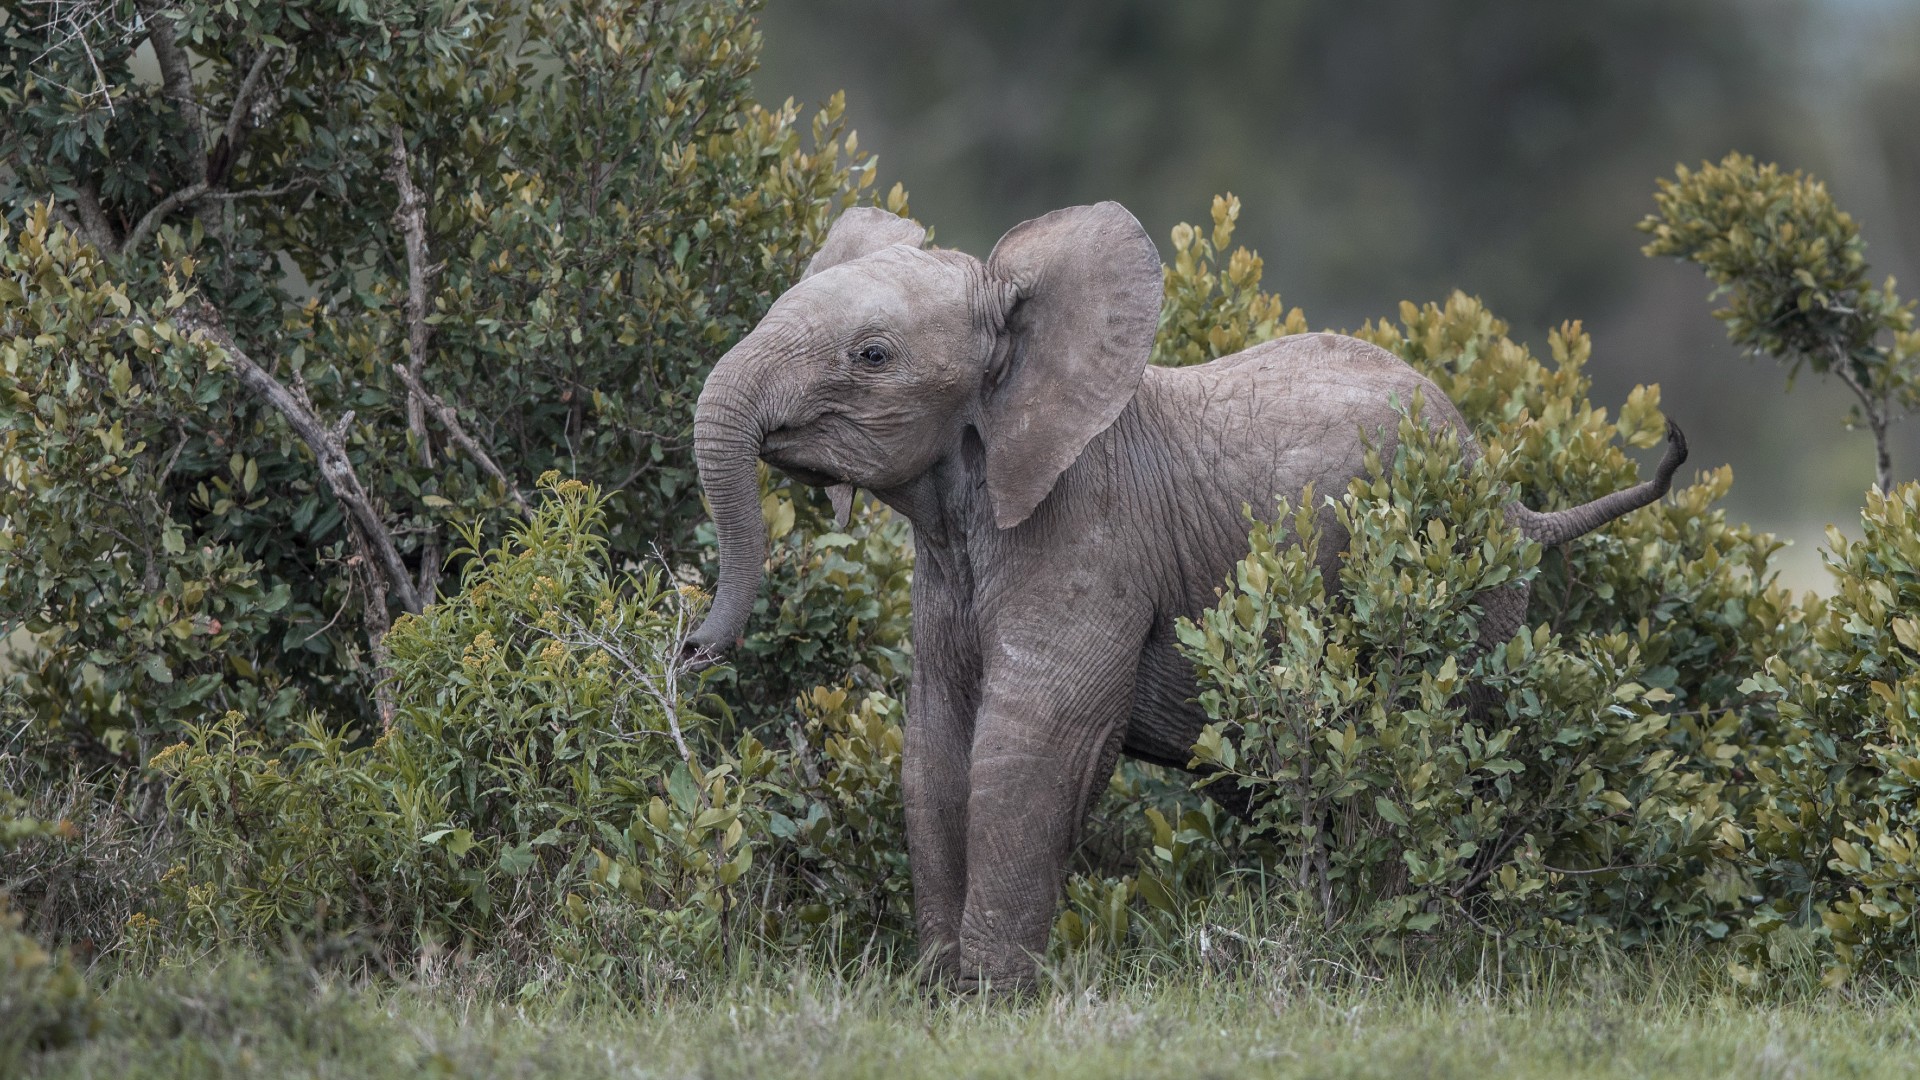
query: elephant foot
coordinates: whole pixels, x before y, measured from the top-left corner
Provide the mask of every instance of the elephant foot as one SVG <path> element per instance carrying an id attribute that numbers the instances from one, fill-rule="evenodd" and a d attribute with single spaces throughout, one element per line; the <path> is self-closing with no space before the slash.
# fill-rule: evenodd
<path id="1" fill-rule="evenodd" d="M 951 982 L 956 991 L 970 995 L 985 995 L 996 1000 L 1006 1000 L 1030 997 L 1037 993 L 1040 983 L 1036 953 L 1015 944 L 972 940 L 963 932 Z"/>
<path id="2" fill-rule="evenodd" d="M 947 985 L 955 993 L 964 997 L 977 997 L 996 1003 L 1018 1004 L 1038 998 L 1040 991 L 1040 981 L 1035 974 L 995 977 L 980 973 L 956 973 Z"/>

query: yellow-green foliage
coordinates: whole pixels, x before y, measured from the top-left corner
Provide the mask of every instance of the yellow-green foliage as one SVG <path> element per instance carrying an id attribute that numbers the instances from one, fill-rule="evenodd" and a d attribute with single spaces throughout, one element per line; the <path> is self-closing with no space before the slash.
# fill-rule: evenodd
<path id="1" fill-rule="evenodd" d="M 1876 438 L 1878 484 L 1884 491 L 1893 485 L 1887 425 L 1920 404 L 1920 331 L 1914 330 L 1914 303 L 1901 301 L 1890 278 L 1877 288 L 1869 281 L 1864 242 L 1855 219 L 1837 207 L 1822 181 L 1735 153 L 1718 164 L 1704 164 L 1697 171 L 1680 166 L 1674 180 L 1661 180 L 1655 198 L 1657 211 L 1639 224 L 1653 238 L 1643 249 L 1648 256 L 1670 256 L 1696 262 L 1715 285 L 1714 296 L 1727 296 L 1728 305 L 1714 312 L 1734 344 L 1753 353 L 1771 355 L 1788 365 L 1790 380 L 1803 366 L 1838 377 L 1858 399 L 1849 426 L 1864 424 Z"/>
<path id="2" fill-rule="evenodd" d="M 1295 508 L 1283 500 L 1275 525 L 1256 524 L 1251 547 L 1220 605 L 1180 628 L 1182 647 L 1195 662 L 1211 724 L 1195 747 L 1195 759 L 1256 796 L 1255 825 L 1271 841 L 1285 881 L 1327 920 L 1352 916 L 1387 931 L 1496 926 L 1511 939 L 1648 928 L 1668 919 L 1703 917 L 1732 899 L 1717 895 L 1710 871 L 1733 837 L 1719 787 L 1677 748 L 1688 739 L 1659 707 L 1674 694 L 1638 681 L 1645 664 L 1630 634 L 1559 635 L 1541 624 L 1477 651 L 1479 600 L 1493 590 L 1535 578 L 1541 550 L 1504 521 L 1505 488 L 1486 464 L 1463 465 L 1454 433 L 1433 433 L 1417 418 L 1417 400 L 1390 457 L 1370 454 L 1368 476 L 1324 504 L 1309 489 Z M 1318 562 L 1324 529 L 1333 522 L 1352 537 L 1339 571 L 1337 602 Z M 1468 689 L 1477 682 L 1498 701 L 1483 718 L 1468 711 Z"/>
<path id="3" fill-rule="evenodd" d="M 276 940 L 281 934 L 358 936 L 387 958 L 412 956 L 423 940 L 470 941 L 522 962 L 547 957 L 598 972 L 622 971 L 639 980 L 720 954 L 744 931 L 799 943 L 821 938 L 820 923 L 861 942 L 905 913 L 905 869 L 898 842 L 899 706 L 883 696 L 816 690 L 805 705 L 810 721 L 792 750 L 775 750 L 715 723 L 713 705 L 677 666 L 678 645 L 699 612 L 693 586 L 671 587 L 660 570 L 623 574 L 609 566 L 604 499 L 587 484 L 547 477 L 538 511 L 501 544 L 473 555 L 465 591 L 392 629 L 391 726 L 370 740 L 311 716 L 289 744 L 273 745 L 239 714 L 189 728 L 188 739 L 157 754 L 151 764 L 170 778 L 170 802 L 186 833 L 185 857 L 162 881 L 177 926 L 196 938 Z"/>
<path id="4" fill-rule="evenodd" d="M 767 587 L 759 597 L 744 640 L 734 656 L 727 696 L 744 726 L 780 732 L 795 717 L 794 702 L 820 687 L 849 683 L 860 690 L 904 698 L 910 666 L 912 545 L 909 524 L 877 501 L 864 496 L 844 531 L 834 527 L 821 497 L 793 484 L 763 488 L 762 509 L 771 537 Z"/>
<path id="5" fill-rule="evenodd" d="M 1754 779 L 1748 816 L 1763 901 L 1753 923 L 1761 937 L 1803 918 L 1811 905 L 1835 945 L 1839 963 L 1829 976 L 1836 979 L 1867 961 L 1892 959 L 1909 969 L 1914 945 L 1915 886 L 1920 885 L 1920 679 L 1920 485 L 1908 482 L 1886 495 L 1869 491 L 1858 541 L 1830 530 L 1828 560 L 1837 590 L 1812 616 L 1812 647 L 1798 657 L 1777 656 L 1744 687 L 1758 695 L 1752 712 L 1766 723 L 1750 755 Z"/>
<path id="6" fill-rule="evenodd" d="M 1705 163 L 1696 171 L 1680 165 L 1673 180 L 1661 180 L 1654 200 L 1658 209 L 1638 226 L 1654 238 L 1644 247 L 1646 255 L 1682 258 L 1700 265 L 1728 303 L 1715 312 L 1735 344 L 1788 361 L 1792 373 L 1805 365 L 1820 373 L 1843 364 L 1842 378 L 1865 375 L 1864 384 L 1878 393 L 1896 392 L 1908 408 L 1920 402 L 1920 381 L 1907 361 L 1920 353 L 1920 335 L 1913 332 L 1913 304 L 1901 302 L 1890 279 L 1876 288 L 1869 279 L 1864 242 L 1857 222 L 1835 204 L 1823 181 L 1736 153 L 1717 164 Z"/>
<path id="7" fill-rule="evenodd" d="M 1846 897 L 1834 901 L 1822 917 L 1840 944 L 1842 961 L 1854 960 L 1854 947 L 1869 940 L 1878 954 L 1910 958 L 1915 944 L 1916 886 L 1920 886 L 1920 628 L 1920 484 L 1907 483 L 1886 495 L 1870 492 L 1862 516 L 1864 536 L 1855 542 L 1833 532 L 1831 562 L 1839 588 L 1816 635 L 1829 683 L 1815 703 L 1848 707 L 1859 719 L 1856 735 L 1864 741 L 1862 810 L 1846 823 L 1847 836 L 1833 838 L 1834 859 L 1828 864 L 1845 882 Z M 1829 726 L 1844 732 L 1854 726 L 1843 720 Z"/>
<path id="8" fill-rule="evenodd" d="M 1308 328 L 1298 307 L 1288 311 L 1276 296 L 1260 291 L 1263 261 L 1244 246 L 1228 251 L 1242 204 L 1231 194 L 1214 198 L 1211 210 L 1212 227 L 1209 233 L 1185 222 L 1174 227 L 1171 237 L 1176 258 L 1164 271 L 1165 292 L 1152 362 L 1164 366 L 1184 366 L 1207 362 L 1281 335 L 1303 332 Z"/>
<path id="9" fill-rule="evenodd" d="M 1732 486 L 1732 470 L 1724 467 L 1676 477 L 1680 483 L 1669 498 L 1546 555 L 1528 617 L 1563 632 L 1630 633 L 1648 663 L 1647 683 L 1677 694 L 1676 711 L 1708 713 L 1736 699 L 1735 687 L 1750 668 L 1787 646 L 1802 619 L 1789 592 L 1776 584 L 1770 560 L 1782 545 L 1770 535 L 1729 521 L 1716 505 Z M 1400 324 L 1372 323 L 1358 334 L 1402 355 L 1453 399 L 1481 443 L 1496 476 L 1512 485 L 1512 494 L 1539 510 L 1573 506 L 1638 482 L 1639 470 L 1622 445 L 1652 447 L 1665 429 L 1658 387 L 1635 387 L 1615 419 L 1590 401 L 1591 340 L 1577 322 L 1549 334 L 1550 366 L 1508 335 L 1508 328 L 1478 301 L 1456 292 L 1444 305 L 1402 305 Z"/>
<path id="10" fill-rule="evenodd" d="M 1725 467 L 1703 471 L 1664 501 L 1539 558 L 1526 629 L 1512 646 L 1547 650 L 1493 685 L 1523 732 L 1560 734 L 1530 749 L 1516 734 L 1496 759 L 1518 764 L 1501 816 L 1517 810 L 1530 830 L 1472 896 L 1430 887 L 1438 868 L 1468 882 L 1457 838 L 1482 818 L 1457 808 L 1423 824 L 1394 798 L 1372 806 L 1313 803 L 1315 773 L 1344 761 L 1349 729 L 1325 719 L 1371 717 L 1399 731 L 1450 716 L 1454 700 L 1408 692 L 1379 712 L 1378 666 L 1405 651 L 1440 659 L 1464 642 L 1436 627 L 1351 644 L 1368 619 L 1439 594 L 1471 607 L 1466 555 L 1409 568 L 1430 521 L 1473 544 L 1496 542 L 1504 525 L 1485 516 L 1463 525 L 1469 507 L 1421 504 L 1417 488 L 1360 486 L 1336 499 L 1334 513 L 1360 526 L 1341 582 L 1356 598 L 1330 603 L 1305 554 L 1282 543 L 1280 525 L 1255 528 L 1253 553 L 1194 641 L 1209 706 L 1226 725 L 1195 751 L 1311 810 L 1288 828 L 1271 822 L 1293 882 L 1327 910 L 1369 910 L 1414 929 L 1457 911 L 1506 936 L 1533 917 L 1582 931 L 1675 928 L 1741 941 L 1738 978 L 1823 940 L 1836 958 L 1832 980 L 1911 949 L 1915 834 L 1914 656 L 1920 647 L 1914 488 L 1869 497 L 1861 541 L 1832 536 L 1836 596 L 1795 598 L 1773 579 L 1774 538 L 1728 521 L 1716 504 L 1733 483 Z M 1459 407 L 1485 450 L 1485 498 L 1518 497 L 1543 510 L 1573 505 L 1636 482 L 1638 470 L 1624 447 L 1658 445 L 1663 424 L 1657 387 L 1635 388 L 1616 418 L 1589 402 L 1591 342 L 1576 322 L 1549 334 L 1551 363 L 1541 362 L 1477 301 L 1456 293 L 1443 304 L 1402 305 L 1398 323 L 1372 322 L 1358 331 L 1428 374 Z M 1654 250 L 1697 257 L 1734 296 L 1723 316 L 1739 341 L 1786 354 L 1820 334 L 1861 331 L 1849 356 L 1876 369 L 1890 398 L 1904 392 L 1898 367 L 1914 350 L 1906 312 L 1889 290 L 1866 287 L 1857 230 L 1814 182 L 1737 158 L 1664 186 Z M 1620 779 L 1600 804 L 1533 803 L 1561 775 L 1549 761 L 1583 747 L 1598 752 L 1585 775 Z M 1579 671 L 1628 693 L 1625 701 L 1571 699 Z M 1415 756 L 1431 777 L 1448 775 L 1449 745 L 1428 735 Z M 1880 338 L 1847 321 L 1851 304 L 1879 320 Z M 1567 838 L 1597 859 L 1583 864 L 1554 851 Z M 1239 625 L 1253 611 L 1271 615 L 1261 635 Z M 1392 773 L 1372 773 L 1349 796 L 1378 789 Z M 1313 520 L 1296 518 L 1292 533 L 1316 543 Z M 1491 735 L 1446 727 L 1466 747 Z M 1312 839 L 1356 820 L 1321 850 Z M 1161 344 L 1200 356 L 1202 341 Z M 1347 877 L 1330 873 L 1341 858 L 1358 863 Z M 1331 883 L 1312 896 L 1324 857 Z M 1553 670 L 1552 688 L 1525 682 Z"/>

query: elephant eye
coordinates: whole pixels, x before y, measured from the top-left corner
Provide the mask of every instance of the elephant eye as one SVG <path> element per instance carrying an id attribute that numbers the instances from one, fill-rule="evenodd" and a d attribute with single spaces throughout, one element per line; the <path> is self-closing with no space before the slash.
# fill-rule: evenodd
<path id="1" fill-rule="evenodd" d="M 883 366 L 890 360 L 890 354 L 884 346 L 877 344 L 869 344 L 860 348 L 853 353 L 853 357 L 865 365 L 876 368 Z"/>

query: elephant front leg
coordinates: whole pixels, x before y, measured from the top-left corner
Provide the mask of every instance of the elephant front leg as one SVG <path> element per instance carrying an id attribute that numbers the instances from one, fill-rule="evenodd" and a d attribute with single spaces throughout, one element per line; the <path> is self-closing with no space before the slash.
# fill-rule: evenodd
<path id="1" fill-rule="evenodd" d="M 946 688 L 936 672 L 922 677 L 924 666 L 915 670 L 905 737 L 902 780 L 916 924 L 922 954 L 934 979 L 949 979 L 957 969 L 959 935 L 966 887 L 968 788 L 973 703 L 956 689 Z"/>
<path id="2" fill-rule="evenodd" d="M 1118 654 L 1110 663 L 1066 668 L 1048 666 L 1042 685 L 1008 677 L 998 690 L 991 670 L 974 740 L 967 822 L 967 890 L 960 932 L 960 982 L 963 987 L 988 982 L 1001 989 L 1029 987 L 1035 981 L 1037 960 L 1043 957 L 1062 892 L 1065 863 L 1078 840 L 1093 797 L 1111 773 L 1131 698 L 1132 669 Z"/>
<path id="3" fill-rule="evenodd" d="M 902 789 L 919 946 L 933 979 L 951 979 L 958 968 L 958 944 L 966 887 L 969 772 L 981 670 L 978 638 L 972 618 L 966 572 L 949 551 L 929 549 L 924 543 L 918 553 L 914 586 L 914 640 L 917 657 L 912 676 L 902 769 Z"/>

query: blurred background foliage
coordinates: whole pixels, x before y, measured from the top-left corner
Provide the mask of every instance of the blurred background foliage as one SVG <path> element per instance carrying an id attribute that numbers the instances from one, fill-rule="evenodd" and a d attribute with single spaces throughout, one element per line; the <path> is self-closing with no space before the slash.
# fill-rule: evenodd
<path id="1" fill-rule="evenodd" d="M 882 150 L 884 174 L 905 184 L 941 242 L 982 254 L 1009 225 L 1058 206 L 1113 198 L 1135 211 L 1172 263 L 1171 229 L 1223 191 L 1245 204 L 1237 239 L 1265 258 L 1267 287 L 1310 313 L 1314 326 L 1356 328 L 1405 299 L 1440 299 L 1456 288 L 1481 299 L 1536 345 L 1561 321 L 1580 317 L 1595 338 L 1594 401 L 1616 409 L 1636 384 L 1658 382 L 1704 463 L 1730 462 L 1738 477 L 1728 511 L 1794 541 L 1782 563 L 1793 585 L 1827 588 L 1816 550 L 1829 521 L 1854 534 L 1873 451 L 1869 439 L 1834 435 L 1853 398 L 1844 387 L 1809 378 L 1783 397 L 1777 375 L 1740 357 L 1708 315 L 1697 269 L 1643 258 L 1633 224 L 1652 209 L 1648 179 L 1737 150 L 1822 176 L 1871 237 L 1872 279 L 1920 272 L 1920 144 L 1910 136 L 1920 101 L 1920 7 L 1903 0 L 1605 0 L 1570 6 L 1510 0 L 1192 0 L 1072 0 L 1036 5 L 1007 0 L 823 0 L 771 3 L 762 18 L 767 43 L 754 91 L 766 102 L 819 100 L 842 87 L 866 145 Z M 1895 479 L 1920 472 L 1920 424 L 1893 428 Z"/>

